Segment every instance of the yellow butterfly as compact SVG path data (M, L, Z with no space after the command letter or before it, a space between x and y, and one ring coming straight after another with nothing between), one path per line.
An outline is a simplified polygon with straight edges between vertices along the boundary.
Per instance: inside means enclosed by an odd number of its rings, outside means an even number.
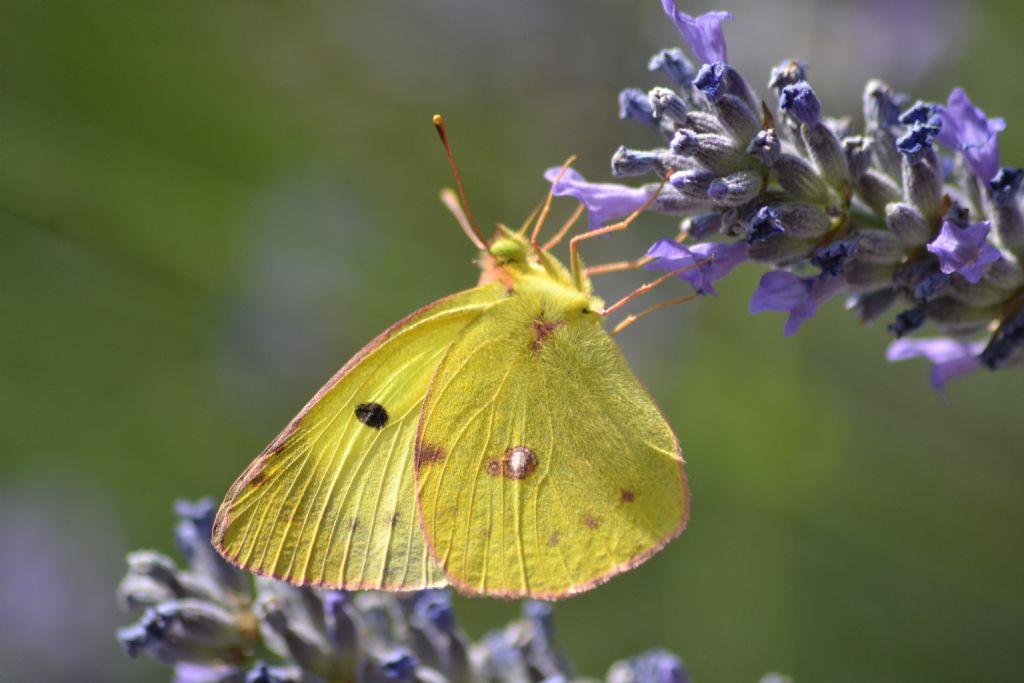
M466 594L555 599L585 591L643 562L683 530L688 517L689 497L678 439L602 324L611 308L594 296L576 247L582 239L625 228L639 211L620 223L574 237L570 243L571 271L549 254L580 212L544 247L535 240L552 201L550 193L531 238L503 227L488 246L479 236L463 196L464 215L450 192L444 199L481 252L481 284L423 307L387 329L342 367L232 485L219 509L213 532L213 545L231 562L250 571L303 585L350 589L414 590L451 584ZM434 119L451 158L440 117Z

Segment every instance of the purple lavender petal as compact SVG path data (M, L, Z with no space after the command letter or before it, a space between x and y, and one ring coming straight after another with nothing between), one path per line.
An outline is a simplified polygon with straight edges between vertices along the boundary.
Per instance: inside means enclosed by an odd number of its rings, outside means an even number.
M970 373L980 367L979 355L984 348L986 342L966 342L948 338L906 338L896 340L890 344L886 352L886 358L890 363L916 357L924 357L932 363L931 382L935 391L942 391L948 380Z
M980 108L973 105L962 88L956 87L950 94L946 106L940 113L942 120L942 127L937 137L938 141L946 147L961 151L968 166L976 177L983 182L989 181L999 170L999 155L997 134L1006 128L1005 120L1001 118L988 119Z
M552 167L545 171L544 178L553 184L552 191L555 196L572 196L582 202L589 210L589 226L593 229L613 220L627 216L643 206L650 199L651 193L644 189L609 183L593 183L586 181L584 177L572 168L566 169L559 180L555 182L562 167Z
M989 222L983 221L974 224L963 230L950 221L945 221L939 235L925 248L938 256L941 271L947 274L958 273L972 284L978 283L989 265L1002 257L998 249L986 241L990 228Z
M768 311L787 312L809 300L809 289L805 281L790 272L778 270L768 272L763 275L750 301L749 308L750 313L756 313Z
M825 302L840 291L843 285L843 279L825 274L811 278L800 278L787 271L771 271L762 276L757 289L752 296L749 306L750 313L755 313L767 311L788 312L789 316L784 327L784 336L794 335L804 323L815 315L818 305Z
M731 13L723 11L712 11L696 17L691 16L678 10L674 0L662 0L663 8L666 14L673 22L698 59L704 63L727 62L726 46L721 26L723 21L735 19Z
M659 240L648 251L646 255L654 259L644 267L650 270L672 271L706 261L707 262L679 274L678 277L691 283L697 293L718 296L713 282L727 276L736 266L747 260L745 244L739 243L731 243L712 242L696 244L691 247L687 247L670 240Z

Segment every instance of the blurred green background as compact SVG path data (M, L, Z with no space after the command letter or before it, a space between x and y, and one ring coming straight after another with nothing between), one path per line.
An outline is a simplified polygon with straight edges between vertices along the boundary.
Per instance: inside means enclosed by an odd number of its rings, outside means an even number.
M483 224L520 223L547 190L540 172L575 152L586 175L601 181L616 145L651 146L647 131L616 121L616 93L626 85L651 86L646 57L680 41L657 3L443 0L364 2L3 2L0 51L0 679L15 681L166 681L170 670L121 655L112 630L134 618L117 612L112 595L129 548L154 547L171 553L172 499L222 494L235 477L343 361L379 331L414 308L475 282L472 248L436 199L450 175L429 116L445 112L475 212ZM649 384L681 436L694 496L687 533L641 568L556 608L560 641L583 672L600 676L611 661L658 644L682 653L696 681L751 681L774 669L808 682L1017 680L1024 627L1021 375L982 373L952 384L948 401L930 391L925 363L885 364L885 330L860 327L835 301L791 340L781 337L782 317L745 313L759 273L752 266L721 283L721 294L646 320L619 337L638 374ZM743 0L727 6L739 19L726 27L731 59L763 94L769 66L787 56L803 57L828 112L858 114L862 82L875 75L928 100L962 83L977 104L1011 123L1001 142L1005 162L1024 160L1024 95L1014 76L1024 64L1019 3L808 3ZM632 233L591 244L591 262L636 255L674 228L674 220L645 217ZM458 615L474 637L511 616L517 606L490 600L459 600ZM637 285L637 277L608 277L598 288L609 299ZM694 14L711 7L679 2Z

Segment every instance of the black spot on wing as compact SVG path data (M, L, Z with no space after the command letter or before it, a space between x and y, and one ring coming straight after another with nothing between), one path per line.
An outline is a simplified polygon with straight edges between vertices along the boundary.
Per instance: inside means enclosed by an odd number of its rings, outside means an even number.
M377 429L382 429L388 422L389 416L385 408L380 404L373 402L359 404L355 410L355 415L360 422L370 427Z

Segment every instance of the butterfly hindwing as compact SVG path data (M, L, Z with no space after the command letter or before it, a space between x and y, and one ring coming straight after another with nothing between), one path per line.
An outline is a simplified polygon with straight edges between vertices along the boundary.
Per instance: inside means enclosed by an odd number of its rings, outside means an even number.
M645 560L684 528L689 509L682 456L675 435L643 386L629 368L614 342L591 314L569 319L551 318L544 297L518 295L488 309L453 342L437 370L422 408L416 452L417 494L427 542L451 582L464 592L516 597L558 598L585 590Z
M429 382L445 351L462 330L503 295L503 288L495 283L449 296L414 313L379 335L342 368L235 482L218 512L212 539L222 554L240 567L295 583L340 588L410 590L446 584L445 577L427 552L417 515L414 486L413 453L418 414Z

